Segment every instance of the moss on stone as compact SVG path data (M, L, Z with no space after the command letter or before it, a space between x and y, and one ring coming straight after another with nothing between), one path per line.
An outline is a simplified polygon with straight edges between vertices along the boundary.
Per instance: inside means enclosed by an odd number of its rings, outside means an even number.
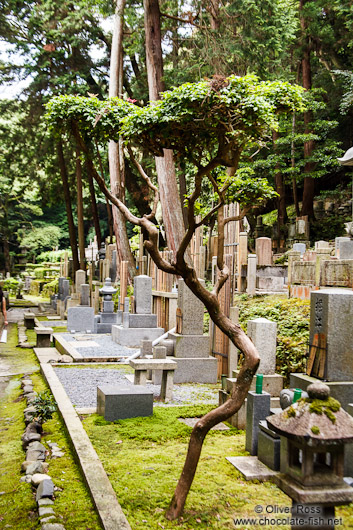
M314 426L311 427L311 430L313 434L318 435L320 434L320 430L319 427L314 425Z
M291 418L296 416L296 412L294 408L295 407L290 406L287 411L287 413L286 413L288 418Z
M334 413L340 411L341 404L335 399L330 396L327 400L315 399L306 398L305 402L310 404L309 408L309 412L321 415L324 413L330 420L333 424L337 421Z

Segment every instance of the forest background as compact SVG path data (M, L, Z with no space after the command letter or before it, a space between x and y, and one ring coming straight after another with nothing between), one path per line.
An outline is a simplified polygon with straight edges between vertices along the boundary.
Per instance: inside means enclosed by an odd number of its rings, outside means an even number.
M240 165L241 174L255 180L265 178L278 194L248 213L249 228L254 229L257 215L275 211L279 230L285 235L289 215L308 215L311 220L313 236L331 238L342 233L344 219L333 212L315 224L314 198L348 193L351 174L339 165L336 158L352 145L353 75L353 53L352 46L353 7L349 1L265 0L259 3L248 0L229 2L194 0L185 1L146 0L142 2L118 0L117 4L104 2L44 0L40 2L1 0L0 29L1 49L0 84L14 88L14 97L0 100L0 271L8 271L21 249L25 249L30 257L55 248L72 248L74 260L77 255L77 238L86 244L96 234L99 243L118 230L119 221L81 161L74 142L58 143L49 132L44 117L46 104L53 95L69 94L107 98L111 93L113 13L117 11L115 22L122 24L122 56L120 62L121 83L115 94L144 107L150 98L147 57L157 43L147 39L150 27L160 27L159 41L163 62L159 91L190 82L253 73L263 80L282 80L300 84L307 90L307 112L281 118L280 129L254 150L244 153ZM109 147L99 144L97 148L100 172L116 194L124 199L131 210L140 216L151 212L148 186L142 179L134 160L120 150L119 174L114 181L109 170ZM190 190L189 168L176 160L176 175L181 204ZM156 183L156 173L153 157L147 153L138 161ZM204 205L210 201L210 190L205 189L203 195ZM127 223L127 237L133 237L133 227ZM157 211L157 222L162 223L161 212ZM22 86L20 94L16 94L16 86Z

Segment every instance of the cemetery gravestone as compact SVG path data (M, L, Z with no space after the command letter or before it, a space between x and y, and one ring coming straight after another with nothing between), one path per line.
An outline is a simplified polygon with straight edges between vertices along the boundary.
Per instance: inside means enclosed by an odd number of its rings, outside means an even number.
M255 250L257 258L257 266L268 265L272 265L272 242L271 238L264 237L260 237L255 240L255 246L256 250Z

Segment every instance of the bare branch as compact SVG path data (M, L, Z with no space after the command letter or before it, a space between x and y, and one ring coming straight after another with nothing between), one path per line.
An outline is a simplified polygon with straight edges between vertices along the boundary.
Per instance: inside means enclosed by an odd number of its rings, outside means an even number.
M188 19L183 19L183 18L167 14L167 13L160 12L160 15L163 17L178 21L183 23L190 24L199 29L202 29L202 26L199 25L194 22L194 21L196 17L193 17L190 13Z

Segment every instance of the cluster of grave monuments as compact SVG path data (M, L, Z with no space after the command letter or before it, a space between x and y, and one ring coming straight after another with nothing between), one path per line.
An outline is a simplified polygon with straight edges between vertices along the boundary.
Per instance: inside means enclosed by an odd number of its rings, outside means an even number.
M335 506L352 502L353 496L353 346L352 338L353 291L345 289L325 289L312 292L311 301L310 334L306 374L293 373L290 377L290 389L283 389L283 378L275 378L275 324L265 319L257 319L248 322L248 332L260 353L261 361L257 376L240 411L230 420L234 425L246 429L246 449L251 457L228 457L229 461L248 479L273 480L293 501L292 517L299 514L298 505L306 516L299 524L292 523L292 528L311 528L313 524L311 507L316 506L321 528L334 529ZM228 398L237 377L227 378L224 387L220 392L220 404Z

